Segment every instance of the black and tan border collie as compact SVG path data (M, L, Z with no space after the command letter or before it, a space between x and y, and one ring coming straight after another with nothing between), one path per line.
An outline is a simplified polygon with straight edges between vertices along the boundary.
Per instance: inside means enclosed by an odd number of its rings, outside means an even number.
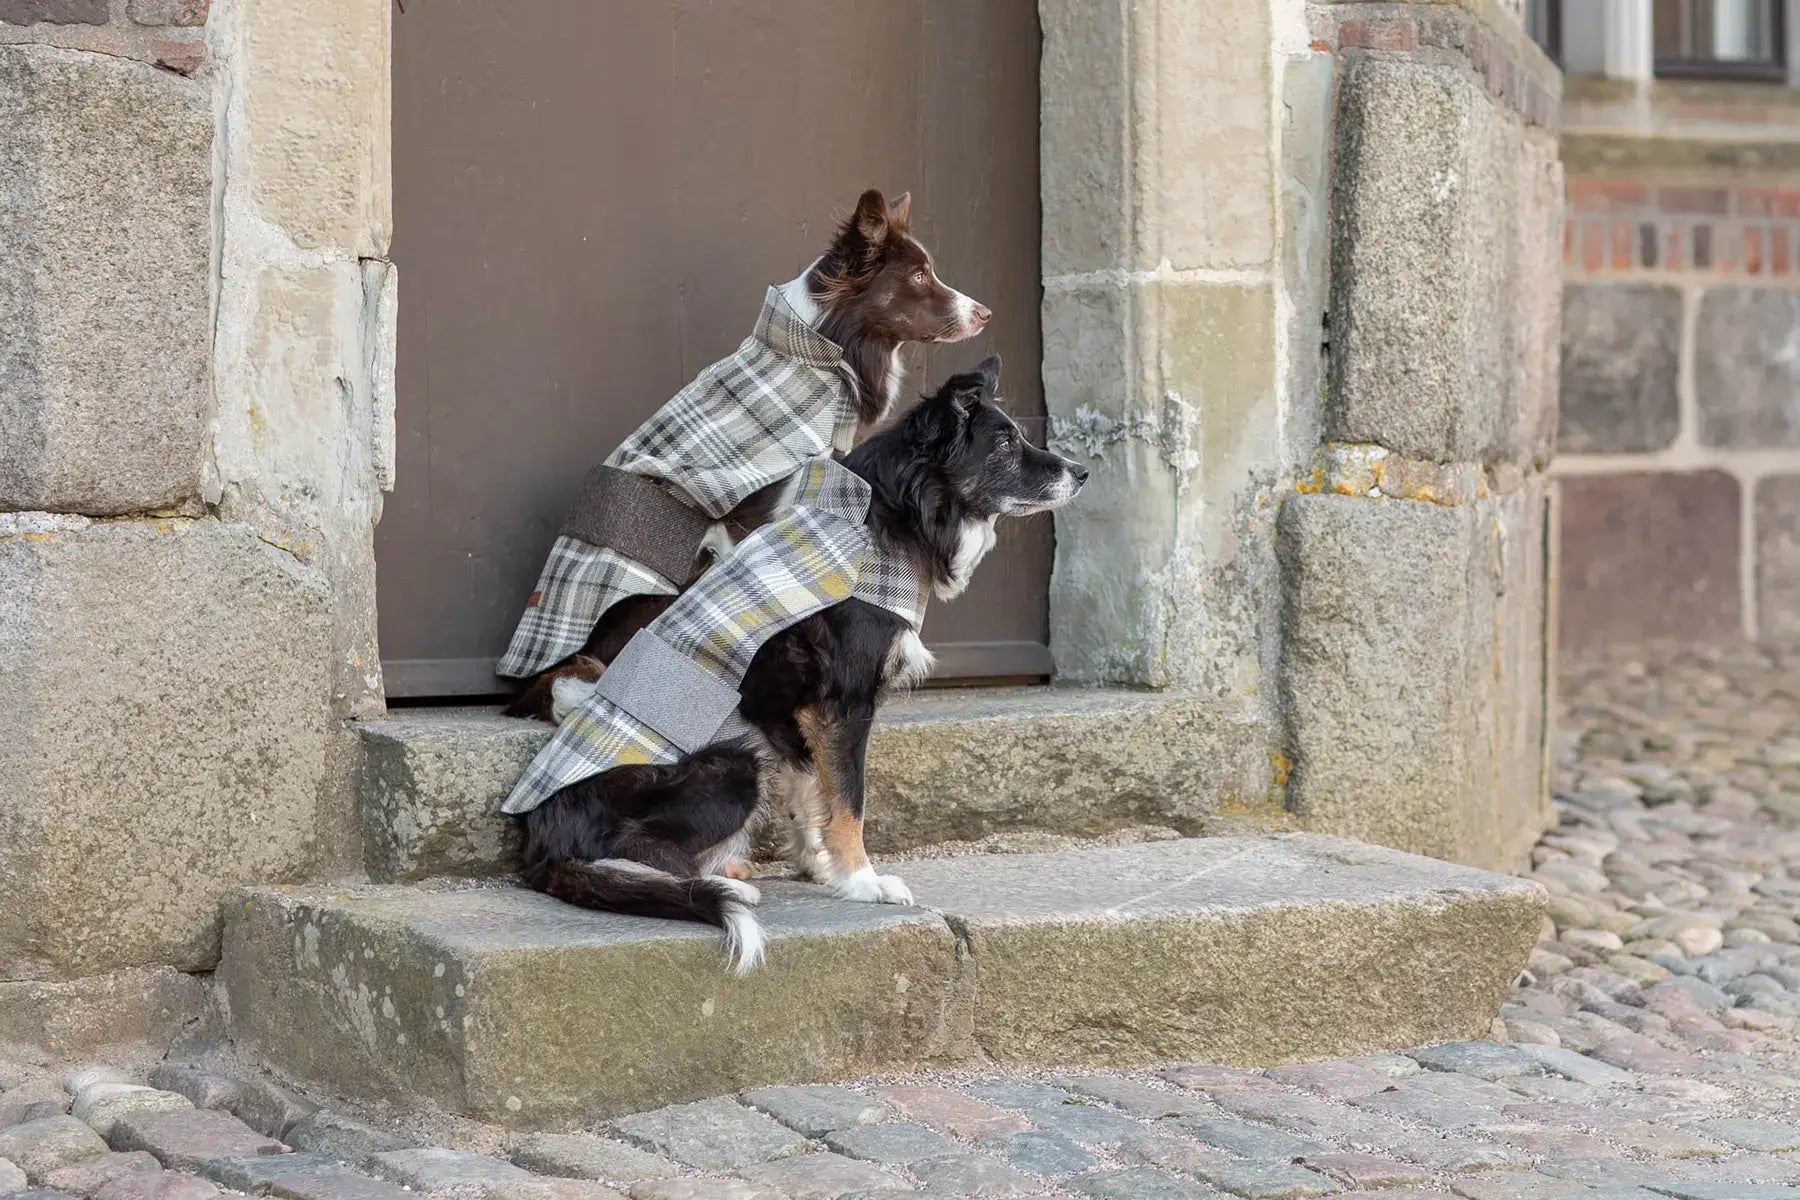
M740 866L752 837L771 814L784 823L790 862L797 871L849 899L907 904L913 899L901 879L876 873L863 846L864 770L868 738L876 711L891 689L919 683L934 663L915 633L889 611L853 598L803 620L769 641L754 658L742 684L739 711L761 736L709 746L670 765L621 767L568 787L524 816L523 877L530 886L570 903L608 911L705 921L723 927L740 972L762 958L762 931L750 909L761 897L754 887L724 873ZM1052 510L1073 498L1088 477L1083 467L1032 445L996 402L1000 364L997 355L959 376L849 454L844 464L872 487L867 523L877 546L912 559L939 599L959 595L993 543L996 518ZM569 678L555 688L558 716L586 698L593 686Z
M878 189L864 191L851 215L839 226L827 251L805 271L780 289L790 307L842 350L857 379L858 436L885 420L903 385L902 348L909 343L954 342L974 336L989 322L991 310L940 281L930 254L910 231L910 192L889 204ZM561 677L592 681L617 656L631 636L668 606L668 597L646 596L630 598L605 613L579 655L534 677L507 706L508 715L552 720L554 683ZM718 524L707 544L715 555L770 517L779 504L785 481L766 488L743 501Z

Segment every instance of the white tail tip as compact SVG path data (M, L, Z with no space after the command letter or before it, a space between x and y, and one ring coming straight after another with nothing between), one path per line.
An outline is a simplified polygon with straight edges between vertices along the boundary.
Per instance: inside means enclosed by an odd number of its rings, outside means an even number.
M764 930L749 907L735 899L724 904L723 913L728 958L736 975L746 975L762 963L765 955L766 939Z

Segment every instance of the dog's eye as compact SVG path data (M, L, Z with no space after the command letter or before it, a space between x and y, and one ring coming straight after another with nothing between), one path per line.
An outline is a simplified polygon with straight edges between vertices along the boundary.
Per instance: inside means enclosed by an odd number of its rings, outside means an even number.
M922 269L915 272L912 278L914 283L923 286L928 282L929 277L929 273Z
M997 448L1002 451L1009 451L1013 448L1012 438L1003 436L997 440Z

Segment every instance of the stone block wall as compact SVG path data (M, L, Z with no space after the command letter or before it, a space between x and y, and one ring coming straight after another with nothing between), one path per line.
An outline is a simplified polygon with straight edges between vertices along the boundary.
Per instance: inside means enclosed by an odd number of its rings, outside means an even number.
M235 884L319 877L354 867L350 716L382 707L374 632L372 530L391 469L393 270L387 263L388 7L386 0L336 0L328 6L245 0L0 0L0 431L0 811L0 1042L31 1047L39 996L155 991L177 1026L199 992L168 968L204 973L218 958L219 896Z
M1784 87L1659 84L1628 106L1612 84L1583 81L1571 95L1566 149L1569 213L1563 248L1565 278L1560 457L1556 468L1563 494L1562 628L1565 645L1578 649L1656 641L1716 642L1800 639L1800 102Z
M1059 514L1051 642L1063 678L1193 690L1264 730L1272 790L1312 827L1491 867L1516 863L1546 820L1549 492L1544 474L1554 438L1562 190L1555 138L1561 77L1524 34L1516 7L1487 0L1417 4L1232 0L1220 4L1043 2L1044 377L1054 443L1099 464L1082 504Z

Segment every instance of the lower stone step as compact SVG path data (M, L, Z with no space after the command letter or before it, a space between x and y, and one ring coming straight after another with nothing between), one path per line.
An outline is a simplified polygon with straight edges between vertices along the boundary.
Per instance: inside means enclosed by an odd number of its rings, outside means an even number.
M542 1128L765 1084L826 1081L862 1073L962 1063L1123 1065L1175 1058L1243 1065L1348 1055L1485 1035L1535 936L1544 902L1537 884L1335 838L1296 834L1257 838L1194 839L1047 854L936 859L897 864L921 907L901 908L838 901L805 884L770 882L760 912L770 937L766 965L742 979L726 972L718 931L698 925L587 912L499 884L279 888L247 891L229 900L221 977L237 1043L276 1071L359 1101L432 1105L485 1120Z
M886 705L870 744L868 845L878 855L1018 830L1085 836L1107 833L1132 824L1158 824L1185 834L1250 833L1295 828L1294 819L1277 804L1266 735L1254 717L1189 695L1106 689L1035 687L927 691ZM516 824L495 809L552 731L545 723L510 719L489 708L399 710L386 719L361 723L363 761L358 800L367 871L376 881L401 882L448 875L487 876L515 869Z

